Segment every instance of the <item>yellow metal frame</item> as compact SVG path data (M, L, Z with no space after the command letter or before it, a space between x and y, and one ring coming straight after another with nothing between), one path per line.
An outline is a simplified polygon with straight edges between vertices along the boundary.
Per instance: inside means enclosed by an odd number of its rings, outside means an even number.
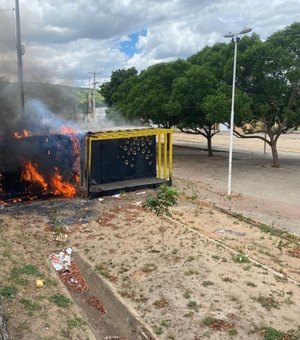
M89 183L91 172L91 164L92 146L94 141L102 140L106 140L121 139L138 137L149 136L156 136L157 142L157 154L156 159L157 177L162 179L172 181L172 166L173 158L172 135L173 132L172 129L158 128L147 128L143 129L132 129L124 130L106 131L91 133L86 134L84 144L85 148L84 159L84 163L85 169L84 174L87 175L87 185L89 188Z

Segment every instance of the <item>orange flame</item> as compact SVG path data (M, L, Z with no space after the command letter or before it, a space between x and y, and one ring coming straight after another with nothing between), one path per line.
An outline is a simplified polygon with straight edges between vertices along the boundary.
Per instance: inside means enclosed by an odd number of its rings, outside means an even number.
M76 191L75 187L71 184L67 182L64 182L61 175L58 172L56 168L56 172L51 179L51 185L53 186L54 190L53 194L56 196L62 196L70 198L75 196L76 195Z
M60 129L62 134L76 134L78 131L76 129L62 125Z
M21 177L25 181L38 183L45 191L48 189L48 185L45 180L42 176L37 170L37 166L32 164L31 161L26 161L28 162L25 162L23 170Z
M12 134L14 135L13 136L17 139L25 138L31 136L31 132L27 130L23 129L25 130L19 131L21 132L17 131Z

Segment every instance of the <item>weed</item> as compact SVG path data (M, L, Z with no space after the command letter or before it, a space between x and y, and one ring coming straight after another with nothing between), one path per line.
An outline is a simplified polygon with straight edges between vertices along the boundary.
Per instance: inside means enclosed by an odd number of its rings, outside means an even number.
M106 278L109 278L111 275L110 270L109 272L108 266L104 263L100 263L95 266L95 271L99 273L101 275Z
M261 304L261 306L269 310L272 308L274 308L278 309L279 307L278 301L277 303L272 296L270 297L260 295L259 297L253 298L256 301Z
M212 258L215 260L219 260L220 258L220 256L216 255L212 255Z
M247 284L247 286L252 287L257 287L257 285L249 281L245 284Z
M9 299L13 299L15 296L17 292L17 289L13 286L5 286L1 288L0 289L0 297L2 298Z
M20 301L20 302L28 313L29 315L33 315L34 312L41 310L41 305L38 303L29 299L22 298Z
M202 282L202 286L207 287L215 284L213 282L208 280L209 281L204 281Z
M183 297L187 299L189 299L191 296L192 290L190 289L186 289L184 293L183 292Z
M163 319L162 321L161 319L160 325L166 328L168 328L170 325L170 320L167 320Z
M194 256L190 256L187 258L187 262L190 262L195 260L195 257Z
M194 301L189 301L187 304L187 306L188 308L193 310L197 312L198 312L201 306L196 303L198 302Z
M209 326L213 325L213 324L216 320L216 319L210 316L205 317L202 321L202 324L205 326Z
M167 186L168 185L162 184L158 189L156 196L147 197L146 201L143 203L143 207L144 207L155 213L161 220L161 225L159 229L161 236L162 253L164 257L165 250L164 239L164 234L166 230L163 223L163 216L171 216L169 209L170 207L175 205L177 202L179 194L175 188Z
M194 316L194 312L190 311L188 312L182 315L184 316L182 317L191 318Z
M50 297L49 296L49 301L56 304L58 306L64 308L68 307L71 303L71 300L65 296L61 294L55 294Z
M164 308L168 306L169 305L169 301L164 297L161 297L161 298L153 303L156 308Z
M189 269L188 271L184 272L184 275L188 276L195 275L199 275L199 272L198 271L193 269Z
M264 340L282 340L283 338L283 334L282 332L275 329L271 327L267 327L263 329L263 332Z
M249 263L250 261L247 255L243 254L244 253L240 253L233 256L233 261L236 263Z
M234 328L230 329L229 328L228 334L231 336L236 336L238 333L238 331Z
M62 222L61 214L58 209L54 209L49 219L50 225L52 227L54 239L61 237L64 233L63 220Z
M161 335L163 332L163 328L160 326L154 325L154 331L156 335Z
M86 325L86 322L82 319L79 317L75 316L74 318L68 320L67 324L69 329L80 328Z
M142 270L143 272L148 273L155 271L157 268L157 266L153 263L147 263L143 266Z
M225 277L221 279L223 280L223 281L227 283L227 282L232 283L235 281L231 278L229 277Z

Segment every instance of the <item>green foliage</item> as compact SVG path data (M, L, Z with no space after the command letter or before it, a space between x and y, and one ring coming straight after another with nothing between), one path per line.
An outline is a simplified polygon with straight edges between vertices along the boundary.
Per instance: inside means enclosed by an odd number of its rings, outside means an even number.
M114 103L113 96L114 94L117 90L124 82L132 77L135 77L137 74L137 70L133 67L126 70L122 69L117 70L112 72L111 78L110 82L107 82L101 85L99 90L100 94L104 97L105 102L108 106L112 106Z
M49 301L55 304L60 307L64 308L68 307L71 303L71 300L65 296L61 294L55 294L49 297Z
M10 277L11 281L15 283L16 284L23 285L23 286L28 284L28 279L27 281L26 276L40 276L41 274L36 266L30 264L26 264L26 265L19 267L15 267L11 270Z
M41 310L41 308L42 308L40 304L36 302L29 299L22 298L20 301L20 302L28 313L30 315L31 315L35 312Z
M156 215L160 217L163 216L170 216L169 208L177 203L178 197L179 196L178 191L174 188L164 184L159 187L157 191L156 196L153 196L147 197L146 201L143 204L143 206L151 211L153 211Z
M15 298L17 291L16 287L12 286L5 286L1 288L0 289L0 297L6 299L11 299Z
M67 324L69 329L80 328L86 325L86 323L82 318L75 316L74 317L74 318L69 319Z
M247 255L240 253L233 256L233 261L237 263L249 263L250 261Z
M282 332L275 329L271 327L266 327L263 332L264 340L282 340L283 338L283 334Z

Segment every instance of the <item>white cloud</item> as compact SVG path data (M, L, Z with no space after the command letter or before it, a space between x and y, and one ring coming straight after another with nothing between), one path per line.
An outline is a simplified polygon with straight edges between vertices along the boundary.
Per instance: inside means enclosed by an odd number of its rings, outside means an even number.
M299 20L300 0L274 0L265 4L260 0L113 0L33 0L29 1L19 0L21 13L22 37L26 47L26 53L24 57L24 79L29 80L39 80L80 85L88 84L87 72L99 71L100 82L108 78L113 70L134 66L140 70L154 63L187 57L198 51L206 45L211 45L219 41L225 41L222 35L229 31L237 32L246 26L250 27L264 39L277 30ZM0 59L0 76L16 80L15 43L12 38L12 18L10 12L0 12ZM128 41L132 32L147 32L145 36L141 34L136 45L137 51L132 57L126 56L120 49L120 42ZM0 9L13 8L12 0L0 0Z

